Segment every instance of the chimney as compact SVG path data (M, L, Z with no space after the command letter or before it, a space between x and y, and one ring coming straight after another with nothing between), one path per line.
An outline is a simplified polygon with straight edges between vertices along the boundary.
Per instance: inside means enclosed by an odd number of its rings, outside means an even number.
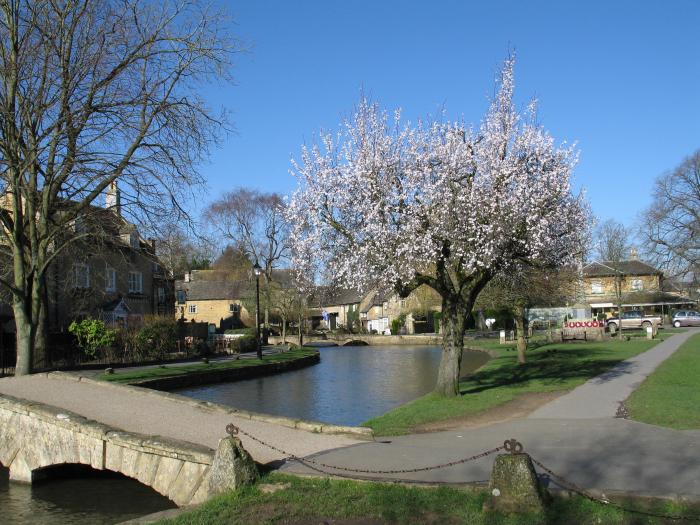
M121 216L121 202L120 191L117 184L115 179L108 187L105 199L105 207L114 211L117 216Z
M150 238L149 241L152 251L155 255L156 251L156 239L154 238Z
M185 272L184 277L184 282L189 283L190 281L190 272Z
M636 248L632 247L630 250L630 256L631 260L637 260L638 258L638 256Z

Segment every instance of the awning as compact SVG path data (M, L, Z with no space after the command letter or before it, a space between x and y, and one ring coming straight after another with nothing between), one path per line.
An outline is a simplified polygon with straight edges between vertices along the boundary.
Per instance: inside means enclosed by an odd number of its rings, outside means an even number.
M592 308L607 308L614 307L614 304L611 302L608 302L604 303L591 303L590 306Z

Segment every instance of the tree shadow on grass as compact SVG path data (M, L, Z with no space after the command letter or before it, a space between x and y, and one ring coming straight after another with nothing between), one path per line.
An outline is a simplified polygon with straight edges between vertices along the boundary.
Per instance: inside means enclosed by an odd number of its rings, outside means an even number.
M471 375L461 382L460 391L462 395L478 393L501 387L511 387L537 381L551 386L562 385L576 379L585 380L602 375L599 381L604 382L629 373L634 366L628 363L620 365L624 359L611 356L609 351L600 349L571 348L535 352L528 355L528 362L519 366L513 355L502 356L494 359L506 361L502 364L494 363L495 366L488 366Z

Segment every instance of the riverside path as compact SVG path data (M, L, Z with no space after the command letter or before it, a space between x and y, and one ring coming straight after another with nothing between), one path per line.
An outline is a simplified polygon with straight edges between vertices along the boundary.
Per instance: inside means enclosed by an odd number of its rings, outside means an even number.
M602 492L626 492L643 495L700 498L700 457L696 452L700 437L700 430L676 430L649 425L615 417L619 404L665 359L693 334L700 333L700 329L692 329L675 335L644 353L624 361L606 373L591 380L558 399L540 408L528 417L481 427L385 438L371 443L359 444L315 455L312 459L330 465L354 469L395 470L410 469L442 464L477 454L503 444L506 439L515 438L523 444L525 450L556 473L586 489ZM374 479L397 479L410 482L443 483L488 482L493 462L493 455L446 468L395 475L373 474L356 474L328 468L322 469L333 475L346 475ZM315 474L314 470L295 462L290 462L282 468L286 471L303 474Z

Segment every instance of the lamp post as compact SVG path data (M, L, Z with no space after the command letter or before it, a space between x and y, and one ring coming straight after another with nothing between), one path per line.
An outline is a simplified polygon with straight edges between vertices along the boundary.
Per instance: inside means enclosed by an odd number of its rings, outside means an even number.
M259 277L262 273L262 269L256 260L253 269L256 279L256 313L255 317L256 321L256 342L257 358L262 360L262 348L260 334L260 314L259 281Z

